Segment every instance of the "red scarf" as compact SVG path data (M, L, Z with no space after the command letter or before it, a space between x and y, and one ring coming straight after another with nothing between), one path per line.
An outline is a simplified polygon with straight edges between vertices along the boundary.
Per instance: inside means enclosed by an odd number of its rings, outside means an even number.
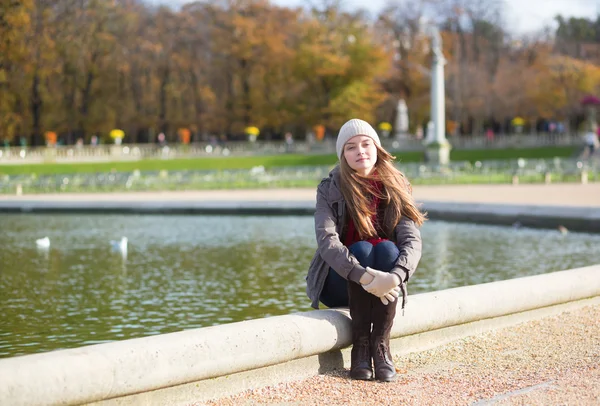
M349 214L348 218L348 222L344 240L344 246L349 247L354 243L362 240L358 231L351 216ZM376 229L377 229L376 225L378 224L378 211L380 203L380 199L374 195L371 201L371 207L375 209L375 213L371 218L371 222ZM383 241L388 240L377 236L375 237L364 239L368 242L374 246ZM382 187L381 182L371 181L371 185L378 191L380 191Z

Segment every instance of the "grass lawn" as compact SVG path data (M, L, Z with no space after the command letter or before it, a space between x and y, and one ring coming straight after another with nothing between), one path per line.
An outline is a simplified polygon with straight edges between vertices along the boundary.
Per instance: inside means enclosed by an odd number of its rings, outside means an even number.
M207 190L230 189L257 189L280 188L294 188L298 187L315 188L320 182L320 178L291 179L265 178L249 176L238 178L214 179L200 175L195 179L188 179L184 182L172 181L166 178L141 178L131 183L122 180L118 181L94 184L86 183L83 178L77 178L84 175L70 175L70 182L66 184L62 183L62 178L51 179L47 182L32 182L28 184L22 185L22 192L29 194L58 193L100 193L148 191ZM493 173L489 174L459 174L447 177L442 176L416 177L411 179L412 185L493 184L510 184L512 180L512 175L508 173ZM553 173L552 182L580 182L580 176L576 174L567 174ZM519 177L519 183L544 183L544 177L540 174L527 174ZM14 194L16 185L7 186L0 183L0 194ZM589 182L600 182L600 174L592 173L589 176ZM114 176L113 174L102 174L107 177ZM129 178L130 174L126 174L125 178Z
M546 146L544 147L515 149L517 148L497 149L469 150L451 150L451 160L456 161L469 161L471 162L489 160L508 160L521 158L530 159L550 159L555 157L566 158L574 158L582 147L577 146Z
M42 174L63 174L109 172L113 171L122 172L131 172L135 170L146 171L156 171L165 170L170 171L191 170L247 169L261 165L265 167L301 166L333 165L337 160L336 155L312 155L287 154L275 156L222 157L211 157L170 159L166 160L156 159L146 159L135 161L123 161L92 163L52 163L17 165L0 165L0 174L14 175L31 173Z
M334 165L337 161L336 154L319 155L284 154L273 156L223 157L208 157L164 160L156 159L148 159L136 161L120 161L100 163L52 163L13 165L0 165L0 175L38 174L36 175L57 174L94 173L117 171L115 172L150 171L214 170L233 169L247 169L261 165L266 168L279 167ZM451 150L451 161L465 161L506 160L521 158L547 158L560 157L564 158L573 157L579 149L579 147L546 147L519 149ZM393 153L400 162L424 162L424 152L401 152L397 151Z

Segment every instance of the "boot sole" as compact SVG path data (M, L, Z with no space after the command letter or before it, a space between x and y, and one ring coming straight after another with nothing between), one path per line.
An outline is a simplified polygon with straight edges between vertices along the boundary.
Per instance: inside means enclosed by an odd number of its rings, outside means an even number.
M384 378L376 377L375 379L380 382L393 382L397 380L398 376L396 375L392 376L394 377Z
M358 380L368 381L373 379L373 378L372 374L371 376L364 375L366 376L353 376L351 373L350 377L351 379Z
M350 378L354 380L369 381L373 380L372 376L371 378L361 377L352 377Z

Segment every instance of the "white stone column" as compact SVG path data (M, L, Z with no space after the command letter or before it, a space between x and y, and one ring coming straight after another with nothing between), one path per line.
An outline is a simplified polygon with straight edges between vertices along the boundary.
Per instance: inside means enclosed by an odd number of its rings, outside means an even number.
M428 162L443 164L448 164L450 159L449 155L451 147L445 136L445 88L444 65L446 61L443 55L441 37L438 28L434 26L429 26L433 56L431 75L431 119L433 123L433 137L426 139L426 154Z

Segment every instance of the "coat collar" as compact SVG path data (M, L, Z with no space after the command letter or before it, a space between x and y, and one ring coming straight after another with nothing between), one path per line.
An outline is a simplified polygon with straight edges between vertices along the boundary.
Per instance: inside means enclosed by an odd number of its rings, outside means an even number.
M331 180L329 184L328 197L331 202L342 200L343 196L341 192L341 173L339 165L337 165L329 172L329 179Z

